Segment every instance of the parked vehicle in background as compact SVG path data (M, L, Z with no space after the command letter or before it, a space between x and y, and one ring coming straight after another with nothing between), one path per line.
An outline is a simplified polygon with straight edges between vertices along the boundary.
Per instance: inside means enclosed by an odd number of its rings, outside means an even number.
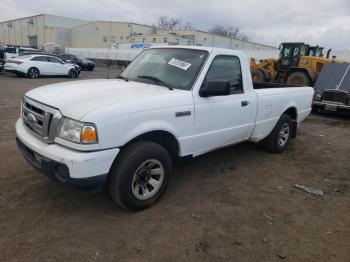
M28 51L35 51L39 52L39 50L32 48L16 46L4 46L0 48L0 59L4 60L5 62L10 59L16 57L21 56L23 52Z
M4 68L4 65L2 61L0 61L0 72L2 72Z
M316 111L348 112L350 112L350 64L348 63L339 64L333 63L325 64L320 74L315 85L315 92L313 102L313 110Z
M5 62L5 48L2 46L0 46L0 63L4 64Z
M261 83L252 83L248 59L242 52L232 50L204 47L158 47L146 49L135 59L117 79L89 80L60 83L31 90L25 94L22 105L22 114L16 124L17 143L22 153L28 162L54 180L82 188L99 189L107 183L111 197L122 207L132 210L141 210L154 204L165 190L171 175L173 160L179 157L197 156L219 148L249 140L256 143L261 141L269 152L280 153L286 149L291 139L296 137L298 124L309 115L314 91L312 87L295 87L281 84Z
M81 69L84 70L92 71L95 67L95 63L92 61L85 58L84 57L70 54L62 54L64 55L60 55L60 56L65 62L74 63L80 66Z
M54 56L44 55L26 55L10 59L6 62L4 67L6 71L14 73L18 76L27 76L31 78L37 78L40 76L68 76L73 78L80 76L80 68L76 65L68 63L63 62L60 58Z

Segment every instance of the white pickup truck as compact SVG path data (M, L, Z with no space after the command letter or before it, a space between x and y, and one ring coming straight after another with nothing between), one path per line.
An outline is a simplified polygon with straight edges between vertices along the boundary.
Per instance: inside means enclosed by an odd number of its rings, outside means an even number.
M22 101L21 116L16 123L17 143L23 155L34 167L55 180L82 188L97 189L107 185L111 196L120 206L130 210L139 210L149 207L157 201L165 190L171 174L173 160L180 157L190 156L194 157L215 149L248 140L256 143L261 141L270 152L282 152L296 135L297 125L310 114L314 90L310 87L293 87L267 83L252 83L248 58L241 52L232 50L201 47L158 47L143 50L117 79L107 80L85 80L55 84L34 89L26 93Z

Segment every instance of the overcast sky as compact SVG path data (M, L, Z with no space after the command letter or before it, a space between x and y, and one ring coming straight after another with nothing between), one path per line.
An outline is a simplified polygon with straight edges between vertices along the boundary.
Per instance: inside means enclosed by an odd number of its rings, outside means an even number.
M107 20L111 17L114 21L128 21L147 24L156 23L159 16L165 16L181 18L183 22L190 21L196 28L207 31L212 25L238 26L246 33L251 41L278 46L281 41L301 41L313 44L317 44L335 49L350 49L350 0L296 0L292 1L282 0L247 0L243 1L217 0L213 1L205 0L121 0L96 0L92 1L74 0L0 0L1 5L0 12L0 21L43 13L89 20Z

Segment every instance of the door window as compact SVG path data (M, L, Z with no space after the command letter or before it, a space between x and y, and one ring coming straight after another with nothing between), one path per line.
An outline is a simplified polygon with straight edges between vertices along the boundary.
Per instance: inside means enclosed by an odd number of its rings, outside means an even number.
M48 57L49 62L55 63L62 64L62 61L54 57Z
M295 57L299 55L299 47L295 47L294 50L293 56Z
M233 94L239 93L243 93L242 73L241 68L239 57L233 56L220 55L215 57L208 71L206 76L205 81L209 81L222 80L230 82L230 93Z
M44 56L38 56L31 59L33 61L48 62L48 57Z
M284 47L283 50L283 56L284 58L292 56L291 55L291 47Z

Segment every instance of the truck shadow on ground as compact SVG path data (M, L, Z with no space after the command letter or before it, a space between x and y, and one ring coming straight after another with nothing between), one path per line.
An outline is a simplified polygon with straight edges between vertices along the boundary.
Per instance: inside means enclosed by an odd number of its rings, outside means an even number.
M230 176L244 176L244 173L236 172L237 168L247 164L251 161L268 153L263 150L260 145L249 143L243 143L241 144L232 146L217 150L199 157L174 163L174 172L166 192L156 205L150 208L148 212L157 212L163 208L167 209L171 206L176 208L176 205L183 205L182 201L188 201L195 196L188 196L194 192L191 188L198 190L198 185L204 185L212 179L219 181L230 173ZM123 210L109 198L107 189L105 188L100 192L86 192L75 189L51 180L45 177L36 171L33 171L37 181L33 186L27 196L34 194L31 198L37 198L37 201L42 201L42 205L48 213L56 213L56 215L74 215L74 213L81 213L90 216L127 216L134 213ZM201 197L200 195L195 197Z

